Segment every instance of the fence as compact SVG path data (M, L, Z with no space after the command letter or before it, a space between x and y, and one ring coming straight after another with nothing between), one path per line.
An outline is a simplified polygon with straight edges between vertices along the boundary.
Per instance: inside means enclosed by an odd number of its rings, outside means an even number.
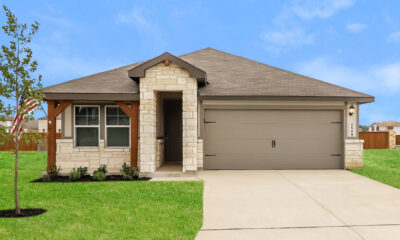
M45 133L39 133L41 134L36 134L39 141L37 142L31 142L28 144L24 141L20 142L19 150L22 151L47 151L47 134ZM14 140L10 140L1 145L0 147L0 151L7 151L14 150L15 148L15 144ZM59 139L61 138L61 133L56 133L56 138ZM26 134L32 134L30 133L23 133Z
M389 147L389 132L360 132L359 135L359 139L363 139L364 141L364 146L363 144L364 149L388 149Z

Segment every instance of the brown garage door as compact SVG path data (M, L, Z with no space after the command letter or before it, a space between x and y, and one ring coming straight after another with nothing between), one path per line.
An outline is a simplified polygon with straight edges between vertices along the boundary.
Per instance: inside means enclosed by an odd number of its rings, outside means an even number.
M205 156L204 169L334 169L343 168L342 112L334 110L216 110L205 110L205 135L204 146Z

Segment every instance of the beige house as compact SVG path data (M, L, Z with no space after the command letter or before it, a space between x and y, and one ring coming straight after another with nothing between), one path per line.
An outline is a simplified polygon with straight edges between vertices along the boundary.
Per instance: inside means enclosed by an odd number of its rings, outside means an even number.
M35 131L35 133L38 129L38 125L39 121L37 120L24 120L23 129L22 127L23 132L30 132ZM14 118L12 117L4 117L4 119L2 120L0 120L0 128L4 128L5 132L7 133L11 133L12 129L12 125Z
M207 48L177 57L166 53L150 60L91 75L48 87L44 90L49 108L49 147L48 166L56 165L61 166L63 172L67 173L74 167L87 166L91 172L102 164L106 164L111 172L118 173L123 161L138 167L142 176L162 176L166 173L180 175L195 174L200 169L337 169L362 167L362 140L358 139L359 104L373 102L375 97L304 76L210 48ZM54 125L55 119L61 113L62 139L53 139L56 129Z
M370 125L369 127L369 131L372 132L382 132L391 131L395 131L396 135L400 135L400 122L392 121L383 121L381 122L376 122Z
M38 119L38 131L41 133L47 133L48 131L48 122L47 117L42 117ZM62 132L61 117L61 115L60 114L57 118L56 123L56 131L60 133Z

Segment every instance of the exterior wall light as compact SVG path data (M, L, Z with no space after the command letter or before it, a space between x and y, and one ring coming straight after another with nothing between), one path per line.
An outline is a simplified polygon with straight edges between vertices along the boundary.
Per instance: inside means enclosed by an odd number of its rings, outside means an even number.
M355 112L355 109L354 105L351 105L349 108L349 116L353 116Z

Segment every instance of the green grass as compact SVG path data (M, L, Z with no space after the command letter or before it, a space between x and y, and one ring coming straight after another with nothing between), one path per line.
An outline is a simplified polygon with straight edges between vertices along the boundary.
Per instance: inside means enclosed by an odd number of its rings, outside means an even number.
M202 182L91 182L69 183L29 183L30 181L38 178L46 165L46 152L21 152L19 174L21 208L44 208L48 212L35 217L12 219L0 218L0 239L193 239L202 225L202 196L203 186ZM7 152L0 152L0 209L14 209L13 186L13 156Z
M364 162L362 170L351 170L351 171L370 178L397 188L400 188L400 150L381 149L377 150L364 150Z

